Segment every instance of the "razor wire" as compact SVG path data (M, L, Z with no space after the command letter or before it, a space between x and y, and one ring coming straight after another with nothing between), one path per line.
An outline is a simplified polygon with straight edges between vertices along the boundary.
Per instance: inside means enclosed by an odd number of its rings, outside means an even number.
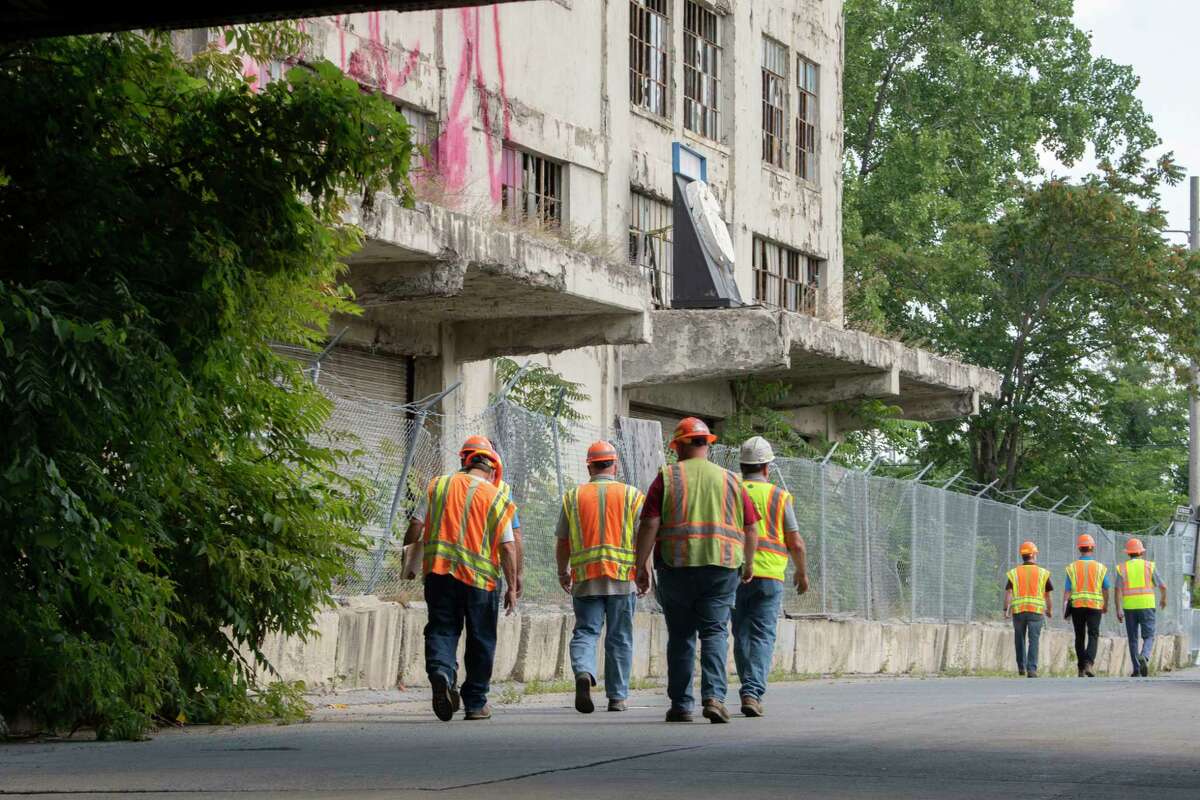
M779 457L773 464L771 478L793 494L797 519L806 544L809 590L803 595L787 591L784 609L791 615L851 616L870 619L945 622L1002 620L1006 572L1018 563L1019 544L1029 539L1039 547L1039 563L1051 571L1055 603L1053 627L1066 627L1061 604L1066 565L1075 558L1075 537L1086 531L1097 540L1097 556L1114 574L1129 536L1063 514L1034 510L909 479L874 475L829 461ZM369 593L396 599L420 599L420 582L402 579L404 532L431 479L457 467L457 446L470 434L488 435L504 462L504 476L518 510L524 555L523 603L564 607L571 601L558 584L555 548L562 489L587 481L586 450L595 439L606 438L619 451L618 477L645 491L668 457L659 422L619 417L612 430L534 412L502 399L476 414L444 416L416 406L395 406L338 396L329 427L352 437L358 449L348 473L368 481L373 493L370 520L364 531L370 542L368 553L356 555L348 577L334 588L341 595ZM1142 539L1168 586L1168 608L1159 612L1158 629L1165 634L1185 628L1182 538L1156 534ZM709 455L716 464L737 470L737 449L716 444ZM1107 633L1123 631L1111 610L1103 622Z

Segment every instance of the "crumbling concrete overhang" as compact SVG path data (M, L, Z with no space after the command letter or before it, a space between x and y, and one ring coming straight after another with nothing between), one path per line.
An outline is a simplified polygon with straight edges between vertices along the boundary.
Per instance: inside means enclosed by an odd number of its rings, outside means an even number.
M997 372L857 331L843 329L806 315L757 307L722 310L665 310L651 312L653 342L622 349L622 385L650 396L648 388L751 376L785 382L788 393L775 404L781 409L799 412L815 408L836 409L837 430L857 428L852 406L862 400L879 399L901 409L901 418L925 421L957 418L977 413L980 398L998 394L1001 380Z
M636 267L572 250L550 236L506 228L495 220L422 203L411 209L392 198L379 197L369 208L354 206L347 219L364 229L366 245L349 259L349 282L366 314L362 330L373 329L373 346L385 348L406 341L412 355L437 355L438 332L443 324L452 327L455 361L474 361L498 356L558 352L585 346L637 344L649 341L649 294Z

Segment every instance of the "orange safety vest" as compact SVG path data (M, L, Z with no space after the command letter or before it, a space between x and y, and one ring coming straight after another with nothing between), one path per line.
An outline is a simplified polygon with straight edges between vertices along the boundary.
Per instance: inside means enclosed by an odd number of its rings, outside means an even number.
M1073 562L1066 567L1066 575L1070 581L1071 607L1079 608L1102 609L1104 604L1102 592L1103 582L1107 572L1107 567L1093 559L1080 559Z
M744 523L743 484L740 477L702 458L694 458L663 467L662 522L656 544L665 564L671 567L718 566L729 568L739 568L744 562L743 533Z
M568 491L563 498L563 508L568 524L571 549L570 562L573 579L576 583L605 577L621 581L632 580L635 576L635 556L634 539L637 522L645 497L638 489L615 480L605 479L582 484Z
M516 513L516 507L497 487L483 480L478 480L461 471L433 479L428 487L428 509L423 540L424 548L423 573L450 575L469 585L489 591L494 590L500 574L500 537Z
M1026 612L1044 613L1046 609L1045 602L1045 589L1050 577L1050 571L1035 564L1023 564L1008 571L1008 579L1012 586L1011 612L1015 614Z

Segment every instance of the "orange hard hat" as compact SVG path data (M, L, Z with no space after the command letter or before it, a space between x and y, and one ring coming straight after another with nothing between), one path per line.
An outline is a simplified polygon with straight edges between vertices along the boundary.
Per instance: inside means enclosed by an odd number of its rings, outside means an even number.
M598 462L617 461L617 453L614 446L608 442L603 440L599 440L592 443L587 450L586 463L590 465Z
M1079 535L1077 539L1076 545L1078 549L1089 548L1094 548L1096 544L1095 539L1089 534L1084 533Z
M672 448L677 449L680 442L691 439L704 437L709 445L717 440L717 436L711 433L707 425L703 420L693 417L688 417L681 420L676 427L670 444Z
M1137 538L1132 538L1126 543L1125 552L1129 555L1140 555L1145 553L1145 548L1141 540Z
M494 471L492 483L497 486L501 485L503 474L503 465L502 460L486 438L481 436L472 436L465 440L459 452L461 461L464 465L476 456L482 456L492 463Z
M494 451L495 449L492 443L486 436L480 435L471 435L463 443L459 453L461 459L469 451L473 451L479 449L484 449Z
M1034 555L1039 552L1035 543L1031 541L1025 541L1020 546L1019 551L1020 555Z

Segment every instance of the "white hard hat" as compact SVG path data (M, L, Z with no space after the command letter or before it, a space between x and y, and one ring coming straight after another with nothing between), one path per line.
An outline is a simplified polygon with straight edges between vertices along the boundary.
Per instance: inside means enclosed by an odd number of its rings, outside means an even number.
M755 436L742 443L739 460L743 464L763 464L773 462L775 458L771 445L766 439L760 436Z

